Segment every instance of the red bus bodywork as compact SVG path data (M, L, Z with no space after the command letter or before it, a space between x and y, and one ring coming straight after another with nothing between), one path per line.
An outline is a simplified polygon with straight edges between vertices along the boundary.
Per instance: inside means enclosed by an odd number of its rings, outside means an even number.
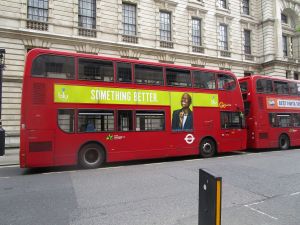
M105 160L108 162L178 156L199 154L199 145L203 139L210 138L215 142L218 153L246 149L246 131L243 127L228 129L221 128L220 112L243 112L244 107L238 82L234 75L227 71L219 71L157 63L147 62L136 60L105 57L101 56L57 51L42 49L34 49L29 52L27 56L24 74L22 99L21 114L20 155L20 164L21 168L73 165L78 164L78 152L87 143L97 143L105 150ZM213 94L218 94L219 106L215 108L207 107L193 107L194 123L194 130L177 132L171 130L171 119L172 115L170 106L162 105L144 105L69 103L58 103L54 101L54 86L59 84L68 85L75 85L85 87L99 87L162 91L170 91ZM153 86L130 83L116 83L116 62L130 63L132 65L139 64L163 67L165 80L165 68L174 68L193 71L199 70L213 73L230 75L236 83L234 90L219 90L201 89L190 87ZM135 116L136 110L159 110L165 112L165 128L161 131L117 131L117 122L115 117L115 130L108 132L80 133L78 125L78 109L101 109L110 110L117 114L119 110L132 110ZM72 57L75 63L75 79L62 79L31 76L33 62L41 55L50 55ZM114 82L109 82L78 80L78 58L112 61L114 66ZM58 125L58 109L74 109L74 132L68 133L61 130ZM187 143L192 136L192 143ZM135 119L131 123L136 124Z
M239 81L242 91L243 98L245 105L246 122L248 134L247 135L247 148L259 149L268 148L278 148L285 149L291 146L300 146L300 124L298 120L300 116L300 82L272 77L259 75L253 75L248 77L240 78ZM290 87L284 90L279 90L279 88ZM263 87L261 87L263 81ZM283 138L287 140L282 140Z

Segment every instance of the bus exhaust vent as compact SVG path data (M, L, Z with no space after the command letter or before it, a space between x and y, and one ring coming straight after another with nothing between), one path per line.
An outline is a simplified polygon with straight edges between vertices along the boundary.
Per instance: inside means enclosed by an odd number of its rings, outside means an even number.
M52 151L52 142L30 142L29 145L29 152L41 152Z
M259 133L259 139L268 139L268 133Z
M264 109L263 97L258 97L258 101L259 109L262 110Z
M33 84L32 95L32 100L33 104L45 104L46 102L46 85L43 83L35 83Z

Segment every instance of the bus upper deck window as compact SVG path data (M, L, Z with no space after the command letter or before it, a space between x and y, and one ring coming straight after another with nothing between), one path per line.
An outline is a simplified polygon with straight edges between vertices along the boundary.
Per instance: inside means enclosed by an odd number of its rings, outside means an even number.
M117 80L118 82L131 83L132 81L132 75L131 64L129 63L117 63Z
M290 82L289 85L290 95L298 95L297 84L295 83Z
M51 78L70 79L75 79L74 58L72 57L53 55L39 55L33 62L31 71L31 75L34 77L46 77Z
M199 71L193 71L194 81L194 87L199 88L210 89L214 89L216 88L215 75L214 73Z
M274 82L275 92L278 94L289 94L289 89L288 84L287 82L275 81Z
M163 69L162 67L158 67L142 65L135 65L135 83L141 84L154 85L162 85L164 84L163 73Z
M94 80L112 82L114 77L114 72L113 63L109 61L104 61L89 59L79 59L79 79L88 80Z
M166 75L167 85L169 86L173 86L190 87L191 85L191 76L190 71L184 70L175 69L167 68L166 71Z
M236 83L234 79L234 78L229 75L225 74L218 74L218 89L221 90L232 90L236 87Z

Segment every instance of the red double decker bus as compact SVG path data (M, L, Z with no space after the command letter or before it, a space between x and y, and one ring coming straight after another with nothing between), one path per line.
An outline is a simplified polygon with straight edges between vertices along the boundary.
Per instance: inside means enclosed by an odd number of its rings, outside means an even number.
M243 97L245 108L245 115L248 133L247 148L261 149L262 148L272 148L287 149L291 146L300 146L300 82L295 80L279 79L274 77L270 77L257 75L253 75L245 78L240 78L239 81Z
M112 58L94 55L64 52L42 49L34 49L28 53L26 61L23 86L21 113L20 167L38 167L80 164L86 168L92 168L99 167L103 162L107 162L191 155L200 155L204 157L211 157L216 153L246 149L246 131L244 127L243 112L244 108L240 90L237 79L231 72L210 70L193 67L188 67L126 59Z

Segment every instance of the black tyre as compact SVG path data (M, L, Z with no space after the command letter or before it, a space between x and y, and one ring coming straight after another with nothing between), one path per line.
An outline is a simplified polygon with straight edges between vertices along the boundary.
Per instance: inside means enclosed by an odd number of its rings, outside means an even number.
M208 158L214 156L216 153L216 146L215 142L211 139L210 138L207 138L203 139L200 145L200 155L204 158Z
M279 147L281 150L285 150L289 149L290 145L290 141L288 136L284 134L282 134L281 136L280 134L279 141Z
M97 144L92 143L84 146L82 148L79 153L78 158L79 163L83 168L90 169L97 168L101 166L105 160L105 153L102 147Z

